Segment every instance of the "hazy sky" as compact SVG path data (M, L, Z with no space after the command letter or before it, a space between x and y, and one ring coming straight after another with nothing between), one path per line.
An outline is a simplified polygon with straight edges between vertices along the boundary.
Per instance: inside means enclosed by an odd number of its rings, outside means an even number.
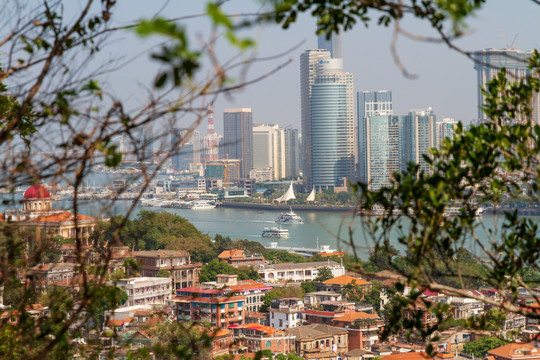
M417 75L416 80L404 77L392 58L390 47L394 28L378 27L375 23L366 28L361 24L344 34L344 56L345 70L355 75L355 91L384 89L393 91L394 111L396 115L405 114L411 108L432 107L439 119L450 117L467 123L476 117L477 97L476 73L470 60L441 44L419 42L400 37L397 47L401 60L410 73ZM286 31L274 25L259 26L241 34L257 39L256 56L260 58L275 56L299 45L299 47L274 60L256 62L249 67L248 78L257 78L290 59L291 63L278 72L229 96L220 96L215 105L216 130L221 133L223 109L231 107L249 107L253 109L254 123L275 123L285 126L300 127L299 55L305 50L316 48L315 21L309 14L305 14ZM469 21L468 35L456 43L465 50L477 50L485 48L506 48L502 33L510 43L518 35L514 43L515 49L526 50L540 47L540 7L529 0L487 0L488 4ZM135 103L143 93L135 85L148 85L155 73L155 68L148 60L151 41L138 39L126 32L114 46L114 50L126 56L137 55L137 59L108 79L113 83L118 95ZM130 0L120 3L119 11L115 21L119 24L125 24L136 18L147 18L159 10L165 17L179 17L204 12L204 2L191 0L175 1L164 1ZM182 21L192 41L197 43L199 38L208 36L211 24L205 17ZM254 0L231 0L225 3L224 8L230 14L258 11L261 2ZM421 35L433 34L429 28L419 20L410 20L402 24L408 31ZM235 57L236 50L221 43L216 49L217 55L221 61ZM204 75L210 69L206 68L200 74Z

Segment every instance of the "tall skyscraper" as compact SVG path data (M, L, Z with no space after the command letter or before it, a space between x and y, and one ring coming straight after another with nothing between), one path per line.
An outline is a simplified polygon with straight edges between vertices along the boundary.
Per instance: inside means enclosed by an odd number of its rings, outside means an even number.
M248 179L250 170L253 168L253 127L252 112L251 108L224 109L224 156L230 159L240 159L240 176Z
M529 77L533 75L528 67L528 59L533 55L533 51L523 51L512 49L500 49L488 48L474 53L473 56L475 61L474 68L477 72L477 77L478 117L479 122L487 119L481 109L485 104L485 98L480 88L485 88L486 84L496 76L504 66L506 73L506 77L511 83ZM533 109L533 121L540 122L540 94L536 94L531 105Z
M340 179L344 177L350 178L354 176L357 150L357 144L354 123L353 75L343 71L343 59L320 59L317 77L311 88L311 167L312 179L308 186L323 190L332 189L337 186Z
M308 50L301 54L300 59L300 80L301 102L301 121L302 143L302 164L304 184L310 188L312 174L311 173L311 87L315 82L319 60L328 59L331 57L330 51L317 49L315 50Z
M423 157L423 155L428 155L428 150L436 146L436 117L431 107L424 109L414 109L410 110L407 119L406 129L403 131L405 143L403 148L405 153L403 158L420 165L420 170L429 173L430 169Z
M285 139L284 130L280 129L278 125L255 125L253 128L253 142L258 145L253 148L253 168L257 170L272 169L272 180L278 180L284 178L286 173L285 148Z
M369 185L369 189L373 191L378 190L383 187L391 185L394 172L399 172L402 168L402 145L404 140L402 131L405 125L406 117L401 116L381 115L374 115L364 117L365 149L366 163L365 167L366 179Z
M300 153L300 142L298 129L289 129L284 129L285 143L285 157L286 167L285 178L294 178L299 175Z
M454 135L454 129L458 122L455 120L450 118L446 118L441 121L436 123L436 145L437 149L441 150L441 145L444 139L448 138L452 139Z
M331 58L336 58L343 59L343 33L341 30L339 34L332 33L328 39L327 38L326 34L318 35L318 49L326 50L330 52Z
M381 90L379 91L367 91L357 92L357 106L358 138L358 177L360 181L367 182L366 171L366 148L365 125L365 118L377 115L385 116L389 116L393 115L392 98L392 91Z
M195 130L191 131L185 128L173 128L171 135L171 157L173 170L178 171L185 170L189 170L189 164L200 162L201 158L201 151L200 147L201 143L200 138L200 133Z
M139 133L139 136L137 140L137 161L148 161L153 162L154 148L153 128L151 123L147 123L141 130Z

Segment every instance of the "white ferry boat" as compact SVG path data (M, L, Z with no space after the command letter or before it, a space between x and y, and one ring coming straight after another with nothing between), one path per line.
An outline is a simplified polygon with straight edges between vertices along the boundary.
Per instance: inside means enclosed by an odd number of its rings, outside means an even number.
M212 202L206 201L194 201L190 209L193 210L203 210L216 208L216 204Z
M270 227L272 228L264 228L263 232L262 233L262 237L279 238L289 238L290 236L289 231L286 229L279 228L275 227Z
M291 207L291 209L290 210L286 212L282 212L279 216L276 221L277 223L286 224L303 224L303 219L295 213L294 212Z

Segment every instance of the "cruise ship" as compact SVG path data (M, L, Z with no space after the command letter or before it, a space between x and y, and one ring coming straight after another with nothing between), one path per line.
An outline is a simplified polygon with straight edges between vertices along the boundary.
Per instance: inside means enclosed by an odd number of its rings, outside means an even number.
M286 229L274 227L270 227L272 228L264 228L263 232L262 233L262 237L279 238L289 238L290 236L289 231Z
M276 221L277 223L286 224L303 224L303 219L295 213L294 212L291 207L291 209L290 210L286 212L282 212L279 216Z

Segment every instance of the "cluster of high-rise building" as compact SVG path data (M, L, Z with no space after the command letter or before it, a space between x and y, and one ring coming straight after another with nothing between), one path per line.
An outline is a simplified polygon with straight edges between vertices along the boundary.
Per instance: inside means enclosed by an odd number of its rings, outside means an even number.
M405 115L394 115L392 92L387 90L356 92L356 111L353 74L344 70L342 33L328 37L319 35L317 49L306 50L300 56L301 133L296 129L269 124L255 124L252 108L237 108L225 109L223 113L223 137L214 132L214 110L209 106L207 135L203 136L194 129L174 128L171 135L172 167L175 171L198 170L207 177L221 177L227 180L252 179L258 182L302 177L306 192L313 188L320 191L342 188L347 179L355 179L368 183L372 191L390 184L394 173L405 170L411 162L419 165L420 171L430 172L425 157L431 147L439 148L445 138L452 137L456 121L452 119L438 120L432 108L412 109ZM474 53L474 65L478 78L478 121L486 121L482 108L485 104L485 97L481 89L505 67L507 80L513 81L534 76L528 68L526 60L533 52L510 49L485 49ZM540 120L540 95L536 94L531 104L534 121ZM153 147L151 128L145 127L140 136L140 142Z

